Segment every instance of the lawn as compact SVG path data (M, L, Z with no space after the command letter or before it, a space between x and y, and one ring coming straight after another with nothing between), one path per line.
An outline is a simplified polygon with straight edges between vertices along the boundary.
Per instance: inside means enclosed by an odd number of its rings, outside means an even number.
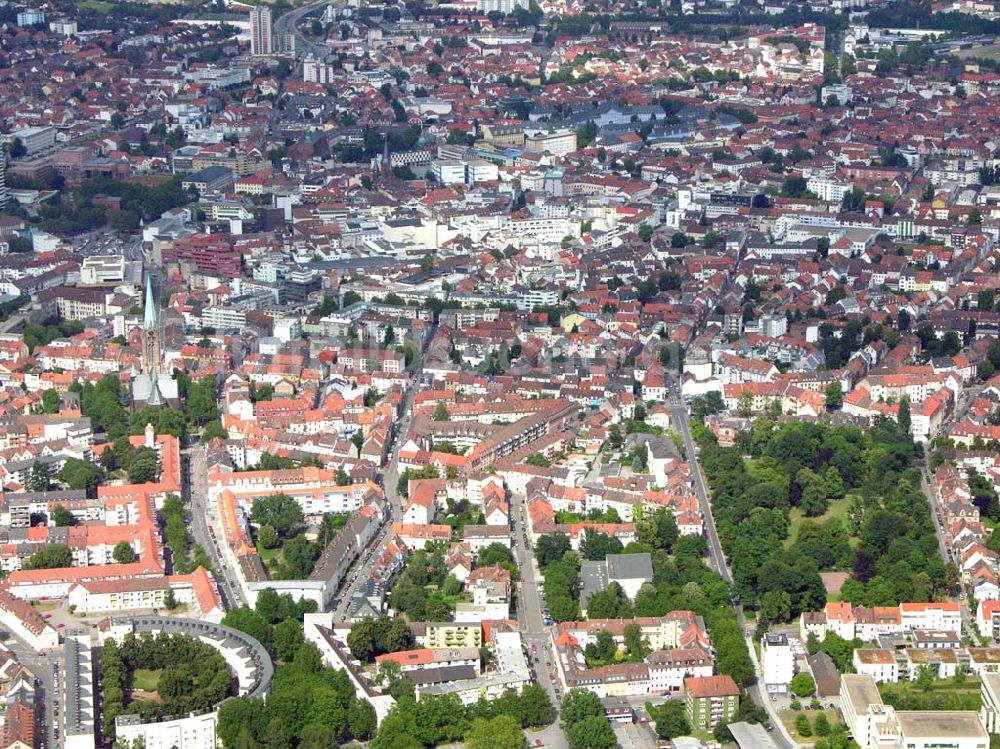
M40 612L44 613L53 611L60 608L62 604L60 601L38 601L33 603L33 606Z
M159 679L162 672L158 670L136 669L133 673L133 689L145 692L157 692Z
M113 6L113 4L109 2L105 2L101 0L85 0L77 3L78 7L96 11L100 13L106 13L110 11Z
M257 551L262 561L265 565L272 559L279 556L281 551L280 547L272 549L266 549L259 544L257 544Z
M805 520L811 520L821 523L826 520L835 517L842 518L846 524L853 499L852 495L849 494L842 499L829 501L828 511L824 515L812 518L806 518L798 507L791 508L789 512L789 536L784 542L785 548L791 547L797 537L799 529Z
M831 728L841 723L839 715L836 709L792 711L791 709L779 711L779 717L793 739L802 744L809 745L813 745L819 737L814 734L808 737L801 736L796 729L795 725L797 716L801 714L807 716L811 725L815 724L816 716L822 712L826 715Z
M879 684L878 688L886 704L891 704L901 710L967 710L978 711L981 707L981 680L969 677L961 683L957 683L952 679L942 679L933 681L930 691L924 691L914 682L909 681L896 684Z

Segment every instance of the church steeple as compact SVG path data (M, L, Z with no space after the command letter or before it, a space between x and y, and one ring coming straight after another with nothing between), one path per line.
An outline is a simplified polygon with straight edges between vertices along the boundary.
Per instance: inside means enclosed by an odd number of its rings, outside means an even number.
M151 275L147 273L144 306L144 320L142 333L143 347L143 372L149 379L150 385L149 396L146 402L148 406L159 407L165 405L166 401L159 387L159 368L161 359L160 334L157 309L152 287Z
M144 329L147 330L157 327L158 323L158 317L152 287L151 274L147 274L146 279L146 285L144 303Z

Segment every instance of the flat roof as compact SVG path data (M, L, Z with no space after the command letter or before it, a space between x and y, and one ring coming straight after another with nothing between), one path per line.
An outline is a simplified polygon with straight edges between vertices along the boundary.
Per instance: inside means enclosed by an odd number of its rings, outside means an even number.
M841 676L842 686L853 706L856 715L868 715L870 705L881 705L883 702L874 680L871 676L862 674L845 674Z
M976 712L970 711L897 711L896 716L904 740L920 738L976 738L988 742L989 738Z
M728 724L729 729L734 739L741 749L779 749L778 745L762 725L758 724L751 724L742 721Z

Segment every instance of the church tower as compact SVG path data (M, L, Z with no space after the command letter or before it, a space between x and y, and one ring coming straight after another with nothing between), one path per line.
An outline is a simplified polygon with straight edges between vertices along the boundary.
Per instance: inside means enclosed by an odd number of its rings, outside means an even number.
M159 387L159 368L161 360L160 333L158 314L152 288L151 275L147 273L144 306L144 318L142 334L143 350L143 372L149 379L150 386L149 395L146 404L153 407L161 407L167 403Z

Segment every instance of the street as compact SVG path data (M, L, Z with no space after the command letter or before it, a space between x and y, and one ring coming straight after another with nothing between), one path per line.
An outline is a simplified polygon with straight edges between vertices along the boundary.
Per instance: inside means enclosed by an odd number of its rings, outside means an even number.
M38 723L39 749L56 749L61 743L64 734L62 730L63 712L61 707L63 696L61 692L56 692L57 678L56 670L64 657L62 648L41 654L8 632L3 631L4 646L14 654L18 662L33 672L38 681L36 688L35 700L39 708L35 713ZM55 729L60 726L60 739L55 738Z
M564 749L568 746L565 736L558 723L558 715L562 686L555 665L557 656L550 632L544 623L538 573L534 556L527 541L527 530L530 526L528 521L527 506L522 496L515 493L511 499L510 515L514 526L512 532L516 544L513 549L521 578L517 585L517 618L531 665L534 670L536 682L546 688L554 707L555 717L554 723L534 736L542 739L545 746Z
M707 486L690 429L687 407L678 399L668 403L671 424L681 434L703 520L709 555L709 565L718 572L728 584L732 585L733 581L716 529ZM748 624L741 605L734 604L739 625L744 634L755 673L755 679L746 687L755 704L766 710L774 729L772 737L782 749L793 749L797 745L785 728L769 699L761 681L762 671L753 640L754 628Z
M221 554L209 529L208 518L210 512L215 519L216 532L221 534L222 530L213 507L209 509L207 499L207 472L205 448L197 444L182 451L182 500L190 512L191 520L189 527L194 542L202 546L211 560L219 592L227 609L245 605L246 600L242 591L226 561Z

